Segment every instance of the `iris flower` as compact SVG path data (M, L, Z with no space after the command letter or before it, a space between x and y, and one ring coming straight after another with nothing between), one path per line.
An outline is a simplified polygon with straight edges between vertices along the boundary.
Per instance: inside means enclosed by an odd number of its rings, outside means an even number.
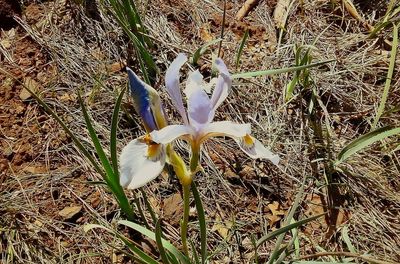
M172 102L182 119L183 124L177 125L166 125L166 122L159 122L164 120L160 101L154 89L142 82L132 71L128 70L131 91L133 96L137 111L144 121L147 134L130 142L123 150L121 154L121 185L132 189L140 187L158 176L161 172L167 159L170 143L179 138L186 140L191 146L191 159L190 170L193 175L197 170L201 146L210 137L226 136L234 139L243 151L252 158L269 159L275 166L279 161L279 157L264 147L262 143L251 135L251 124L239 124L229 121L223 121L213 122L216 110L227 97L231 89L232 79L224 62L218 58L215 62L219 75L208 84L204 82L203 77L198 70L189 73L184 92L187 99L187 111L185 110L179 85L179 71L187 60L185 54L179 54L167 70L165 80L166 91L171 98ZM215 87L210 98L207 93L215 82Z

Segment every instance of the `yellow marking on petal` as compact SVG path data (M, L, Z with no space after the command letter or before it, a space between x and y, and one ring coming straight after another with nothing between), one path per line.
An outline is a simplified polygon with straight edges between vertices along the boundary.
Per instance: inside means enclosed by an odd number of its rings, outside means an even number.
M144 140L142 141L148 145L152 144L152 139L150 135L150 134L147 133L145 136L143 136L142 140Z
M154 158L158 156L160 152L161 145L159 144L151 143L153 144L149 144L148 147L147 152L147 156L150 158Z
M254 141L252 137L248 134L247 134L243 137L243 141L246 146L252 146L254 143Z

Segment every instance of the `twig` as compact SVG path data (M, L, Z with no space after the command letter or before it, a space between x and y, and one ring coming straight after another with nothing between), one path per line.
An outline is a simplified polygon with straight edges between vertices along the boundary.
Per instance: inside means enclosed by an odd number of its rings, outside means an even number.
M250 11L261 1L259 0L246 0L246 1L237 13L235 19L240 21L244 19L243 18L247 16Z

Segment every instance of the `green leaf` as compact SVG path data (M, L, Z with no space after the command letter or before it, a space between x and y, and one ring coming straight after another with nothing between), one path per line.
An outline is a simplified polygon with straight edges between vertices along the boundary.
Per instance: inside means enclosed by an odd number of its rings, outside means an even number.
M292 229L291 231L293 239L294 239L294 253L296 257L299 257L300 255L300 242L298 234L298 229ZM294 218L293 217L290 223L294 223L296 222Z
M201 258L202 264L206 263L207 257L207 233L204 208L202 204L200 195L194 182L193 181L191 187L198 215L200 230L201 250Z
M85 183L89 185L98 185L107 186L107 183L103 181L86 181Z
M238 73L232 75L232 78L250 78L260 76L269 75L273 75L277 74L290 72L297 71L305 69L319 66L325 64L335 61L336 60L327 60L325 61L319 62L306 65L289 67L287 68L276 69L261 71L250 72Z
M208 47L209 47L214 44L219 42L223 40L220 38L208 42L202 46L197 49L193 54L192 60L191 63L195 65L197 65L198 61L203 54L207 51Z
M353 141L349 144L339 153L337 161L335 163L336 166L357 152L363 149L376 142L387 138L388 137L398 134L400 134L400 127L394 128L390 126L387 126L368 133L360 137Z
M305 182L303 181L299 191L296 195L295 200L289 211L289 212L285 219L283 223L284 226L286 226L290 223L294 224L292 220L293 220L294 215L300 203L300 201L303 195ZM269 263L273 263L279 256L282 252L281 250L280 252L281 245L283 241L284 237L284 233L283 233L279 235L275 245L275 247L269 261Z
M118 237L125 245L145 263L148 264L159 264L156 260L137 247L127 238L115 231L111 229L101 225L97 224L88 224L83 227L83 228L85 232L87 232L95 228L100 228Z
M343 263L352 264L357 264L354 262L343 262L327 261L294 261L289 263L294 264L345 264Z
M166 264L170 263L162 242L162 237L161 220L159 219L156 223L156 229L155 236L158 249L163 263Z
M85 121L88 131L96 150L96 152L106 172L106 175L105 180L108 182L113 176L114 172L105 153L103 148L102 147L97 135L91 122L89 115L81 97L80 93L78 91L78 98L80 106L81 106Z
M114 181L119 181L119 171L118 167L117 148L117 130L119 117L119 113L122 100L124 94L127 88L123 88L118 97L113 111L111 127L110 140L110 147L111 159L114 172Z
M119 177L115 175L108 158L105 153L102 147L95 130L91 122L89 115L79 92L78 93L78 99L84 116L85 122L91 138L96 150L97 155L98 155L104 169L106 173L104 177L103 177L111 191L113 192L121 209L131 221L134 219L134 215L133 211L125 194L119 182Z
M238 50L236 58L236 69L239 65L240 59L245 45L247 40L249 36L249 31L247 28L244 34Z
M383 93L381 99L375 118L371 128L374 130L378 122L384 111L387 100L389 93L390 86L392 79L395 65L397 49L398 45L398 28L399 27L394 24L393 25L393 41L392 45L391 54L388 71L386 80Z
M135 230L140 233L149 238L155 241L156 240L155 233L133 222L124 220L120 220L119 222L118 220L118 224L124 225ZM186 256L182 254L179 250L168 241L164 239L161 239L163 245L166 250L171 253L183 263L188 264L190 264L190 262Z
M309 222L319 218L320 217L325 215L325 213L318 215L307 218L288 225L283 227L268 234L259 239L256 246L257 248L267 241L281 234L285 233L294 228L296 228Z
M348 249L351 253L356 253L356 250L352 243L348 234L348 226L344 226L341 232L341 235L343 240L346 244Z
M190 241L191 247L193 256L193 260L195 264L200 264L200 262L196 249L195 245L191 239Z
M287 102L293 97L294 87L295 89L297 82L298 84L298 77L297 73L296 73L292 80L289 83L286 88L285 93L285 101Z

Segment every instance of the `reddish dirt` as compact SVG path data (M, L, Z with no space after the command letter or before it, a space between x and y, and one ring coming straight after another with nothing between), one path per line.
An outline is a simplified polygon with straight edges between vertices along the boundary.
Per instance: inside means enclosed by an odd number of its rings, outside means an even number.
M54 121L50 119L36 103L31 103L33 98L28 95L23 95L23 87L21 83L29 84L37 89L37 94L47 85L54 73L55 69L48 61L47 57L41 50L40 46L27 36L17 27L6 32L2 32L0 40L7 44L5 48L6 52L9 56L0 53L0 62L1 68L16 78L16 80L4 74L0 74L0 150L0 174L3 178L9 170L17 171L25 167L24 164L32 161L47 149L57 149L65 138L65 136L60 139L48 139L47 133L55 126Z

